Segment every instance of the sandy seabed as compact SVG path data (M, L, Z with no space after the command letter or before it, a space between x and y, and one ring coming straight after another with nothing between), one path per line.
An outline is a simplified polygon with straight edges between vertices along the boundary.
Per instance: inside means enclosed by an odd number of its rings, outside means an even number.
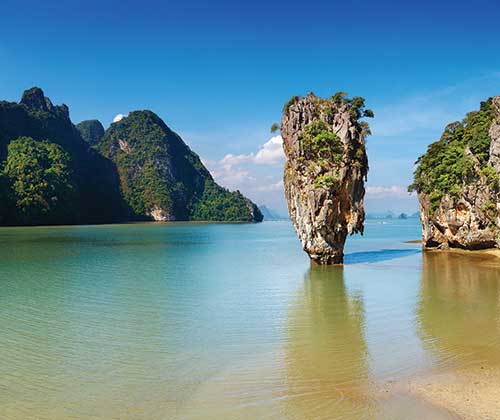
M446 409L454 413L460 418L466 420L500 420L500 367L490 367L480 366L471 368L466 368L453 372L436 374L411 383L410 388L411 393L422 398L432 404Z

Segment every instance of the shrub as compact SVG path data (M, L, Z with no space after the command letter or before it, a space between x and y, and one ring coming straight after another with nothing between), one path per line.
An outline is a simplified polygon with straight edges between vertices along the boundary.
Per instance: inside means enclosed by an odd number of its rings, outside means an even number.
M328 174L322 174L317 177L314 182L314 187L317 188L322 188L322 187L326 188L330 188L334 186L336 181L334 177L332 175Z
M325 122L319 120L315 120L305 126L301 135L300 140L303 153L306 158L316 159L320 158L337 165L342 162L343 152L343 147L342 143L336 134L332 132Z
M493 191L498 192L499 180L495 170L488 165L490 140L488 131L493 119L491 99L481 103L480 110L467 114L463 121L452 123L446 126L440 140L429 145L426 153L417 160L417 167L414 173L414 180L407 190L428 194L431 202L431 214L437 209L443 196L448 193L452 198L459 198L464 183L472 177L478 176L473 160L465 153L469 149L479 161L482 166L481 173L485 176L490 187Z
M70 170L70 157L61 147L48 141L36 141L30 137L20 137L9 144L7 151L7 158L3 172L8 184L11 196L20 218L23 223L35 224L50 223L63 223L75 216L76 194L76 189L72 179L72 174Z
M300 97L296 95L294 96L292 96L285 104L283 108L283 112L285 113L288 112L289 109L291 105L292 105L300 99Z

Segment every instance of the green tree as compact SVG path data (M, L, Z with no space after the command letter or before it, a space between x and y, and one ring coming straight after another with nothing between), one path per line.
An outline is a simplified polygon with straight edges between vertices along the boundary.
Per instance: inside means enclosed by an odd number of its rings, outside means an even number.
M429 145L426 153L417 160L417 167L414 173L414 181L409 187L409 191L414 191L428 195L431 203L431 214L437 209L443 197L447 194L451 197L456 199L460 197L464 185L469 179L483 175L486 179L492 192L497 194L499 186L498 176L495 170L488 163L489 156L490 138L488 132L493 120L492 99L481 103L480 110L468 113L461 122L455 122L447 125L439 140ZM473 153L479 164L475 166L473 158L468 153Z
M72 180L72 175L70 169L70 157L61 147L48 141L36 141L30 137L20 137L8 144L6 162L3 172L6 179L19 221L26 224L37 224L68 223L76 219L76 189Z

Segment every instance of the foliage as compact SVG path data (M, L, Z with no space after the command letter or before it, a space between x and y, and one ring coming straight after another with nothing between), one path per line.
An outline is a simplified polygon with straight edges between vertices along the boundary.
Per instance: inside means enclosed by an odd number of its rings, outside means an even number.
M330 188L334 186L336 181L334 177L332 175L328 174L322 174L317 177L314 181L314 187L317 188L325 187L326 188Z
M345 92L336 92L331 98L334 103L338 105L341 105L347 102L348 100L346 99L347 95L347 93Z
M101 152L116 163L120 176L123 195L135 219L149 219L151 211L154 207L159 207L177 220L257 221L259 213L257 209L253 218L250 208L252 203L237 192L233 193L217 185L196 154L192 152L179 136L169 129L159 117L150 111L136 111L110 127L98 147Z
M7 181L3 175L3 173L0 169L0 224L3 224L8 219L9 205L9 198L8 194Z
M481 210L491 219L495 219L498 213L497 210L497 206L495 202L490 201L486 203L485 203Z
M354 97L348 101L349 106L350 104L349 112L353 121L358 121L361 117L374 118L374 112L370 109L365 109L365 99L361 97Z
M82 122L77 128L71 123L67 106L54 106L38 87L25 92L20 104L0 101L0 224L106 223L134 219L150 219L149 213L156 204L181 220L188 220L192 218L212 220L259 220L260 213L254 204L238 193L232 193L217 185L196 154L154 114L148 111L132 113L132 117L113 124L101 140L102 127L98 121ZM219 209L210 213L206 208L213 204ZM30 137L31 140L15 141L20 137ZM125 141L120 147L120 139ZM32 180L36 183L28 185Z
M315 120L305 126L300 138L303 155L304 155L306 159L321 160L325 160L330 163L337 165L342 164L343 150L343 146L338 136L330 130L326 123L321 120Z
M203 220L234 221L247 222L254 221L262 221L262 215L257 207L243 196L239 191L231 192L224 188L218 185L210 179L206 179L205 184L201 198L194 203L191 210L190 215L190 220ZM253 206L252 210L255 214L253 218L248 206Z
M100 121L93 119L95 120L91 120L83 121L76 125L76 127L80 133L82 137L88 144L93 145L97 144L101 140L104 135L105 131Z
M70 166L70 157L61 147L47 141L37 141L29 137L20 137L9 144L5 166L3 172L8 184L12 200L15 206L20 221L29 224L63 223L70 220L76 211L76 188L73 182Z
M300 136L300 140L303 158L309 163L308 168L309 172L316 172L315 168L319 165L320 174L316 176L314 183L315 188L326 187L328 188L333 186L335 182L335 177L331 174L342 164L344 156L344 147L338 136L330 129L324 121L320 120L314 120L305 126Z
M363 112L363 117L370 118L374 118L374 112L370 109L365 109Z
M292 105L300 99L300 97L296 95L294 96L292 96L285 104L283 108L283 113L287 113L291 105Z
M494 191L498 191L498 176L493 168L488 165L490 140L488 131L493 119L491 100L481 103L480 110L467 114L463 121L449 124L445 129L439 141L433 143L428 147L427 152L418 159L416 163L418 165L414 173L414 180L408 190L426 194L430 197L432 214L438 207L443 196L447 194L456 199L460 196L463 184L469 179L481 175L485 176L489 185ZM471 152L478 161L482 168L480 174L476 172L473 157L468 156L467 149Z
M57 106L52 104L49 99L45 97L41 89L35 88L24 93L21 104L0 101L0 163L6 159L8 146L11 141L20 137L30 137L37 141L48 139L62 148L70 157L69 163L77 194L75 204L78 208L74 213L55 223L107 223L126 219L125 208L120 194L118 174L112 162L102 156L96 151L89 148L69 118L68 109L65 105ZM2 224L30 224L35 222L28 220L13 206L8 206L12 211L9 216L3 218Z
M277 123L273 123L270 129L270 132L273 133L274 133L279 130L279 125Z

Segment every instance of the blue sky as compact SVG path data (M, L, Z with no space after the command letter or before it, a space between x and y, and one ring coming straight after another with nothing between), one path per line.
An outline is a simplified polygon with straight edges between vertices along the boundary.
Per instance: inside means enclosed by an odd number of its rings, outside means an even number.
M368 141L370 168L366 206L368 211L411 211L417 209L416 199L403 192L411 179L413 163L431 141L435 141L446 123L462 118L467 111L477 108L479 101L500 92L500 6L493 1L348 1L211 1L65 1L19 1L3 0L0 13L1 36L0 41L0 98L17 101L23 90L34 85L42 87L53 102L68 104L74 122L97 117L107 126L116 114L139 109L151 109L160 115L203 159L220 182L230 188L238 188L255 200L284 212L285 206L280 183L283 165L276 139L271 140L269 125L280 120L282 105L290 96L311 91L324 97L341 90L364 98L377 117L371 122L373 135Z

